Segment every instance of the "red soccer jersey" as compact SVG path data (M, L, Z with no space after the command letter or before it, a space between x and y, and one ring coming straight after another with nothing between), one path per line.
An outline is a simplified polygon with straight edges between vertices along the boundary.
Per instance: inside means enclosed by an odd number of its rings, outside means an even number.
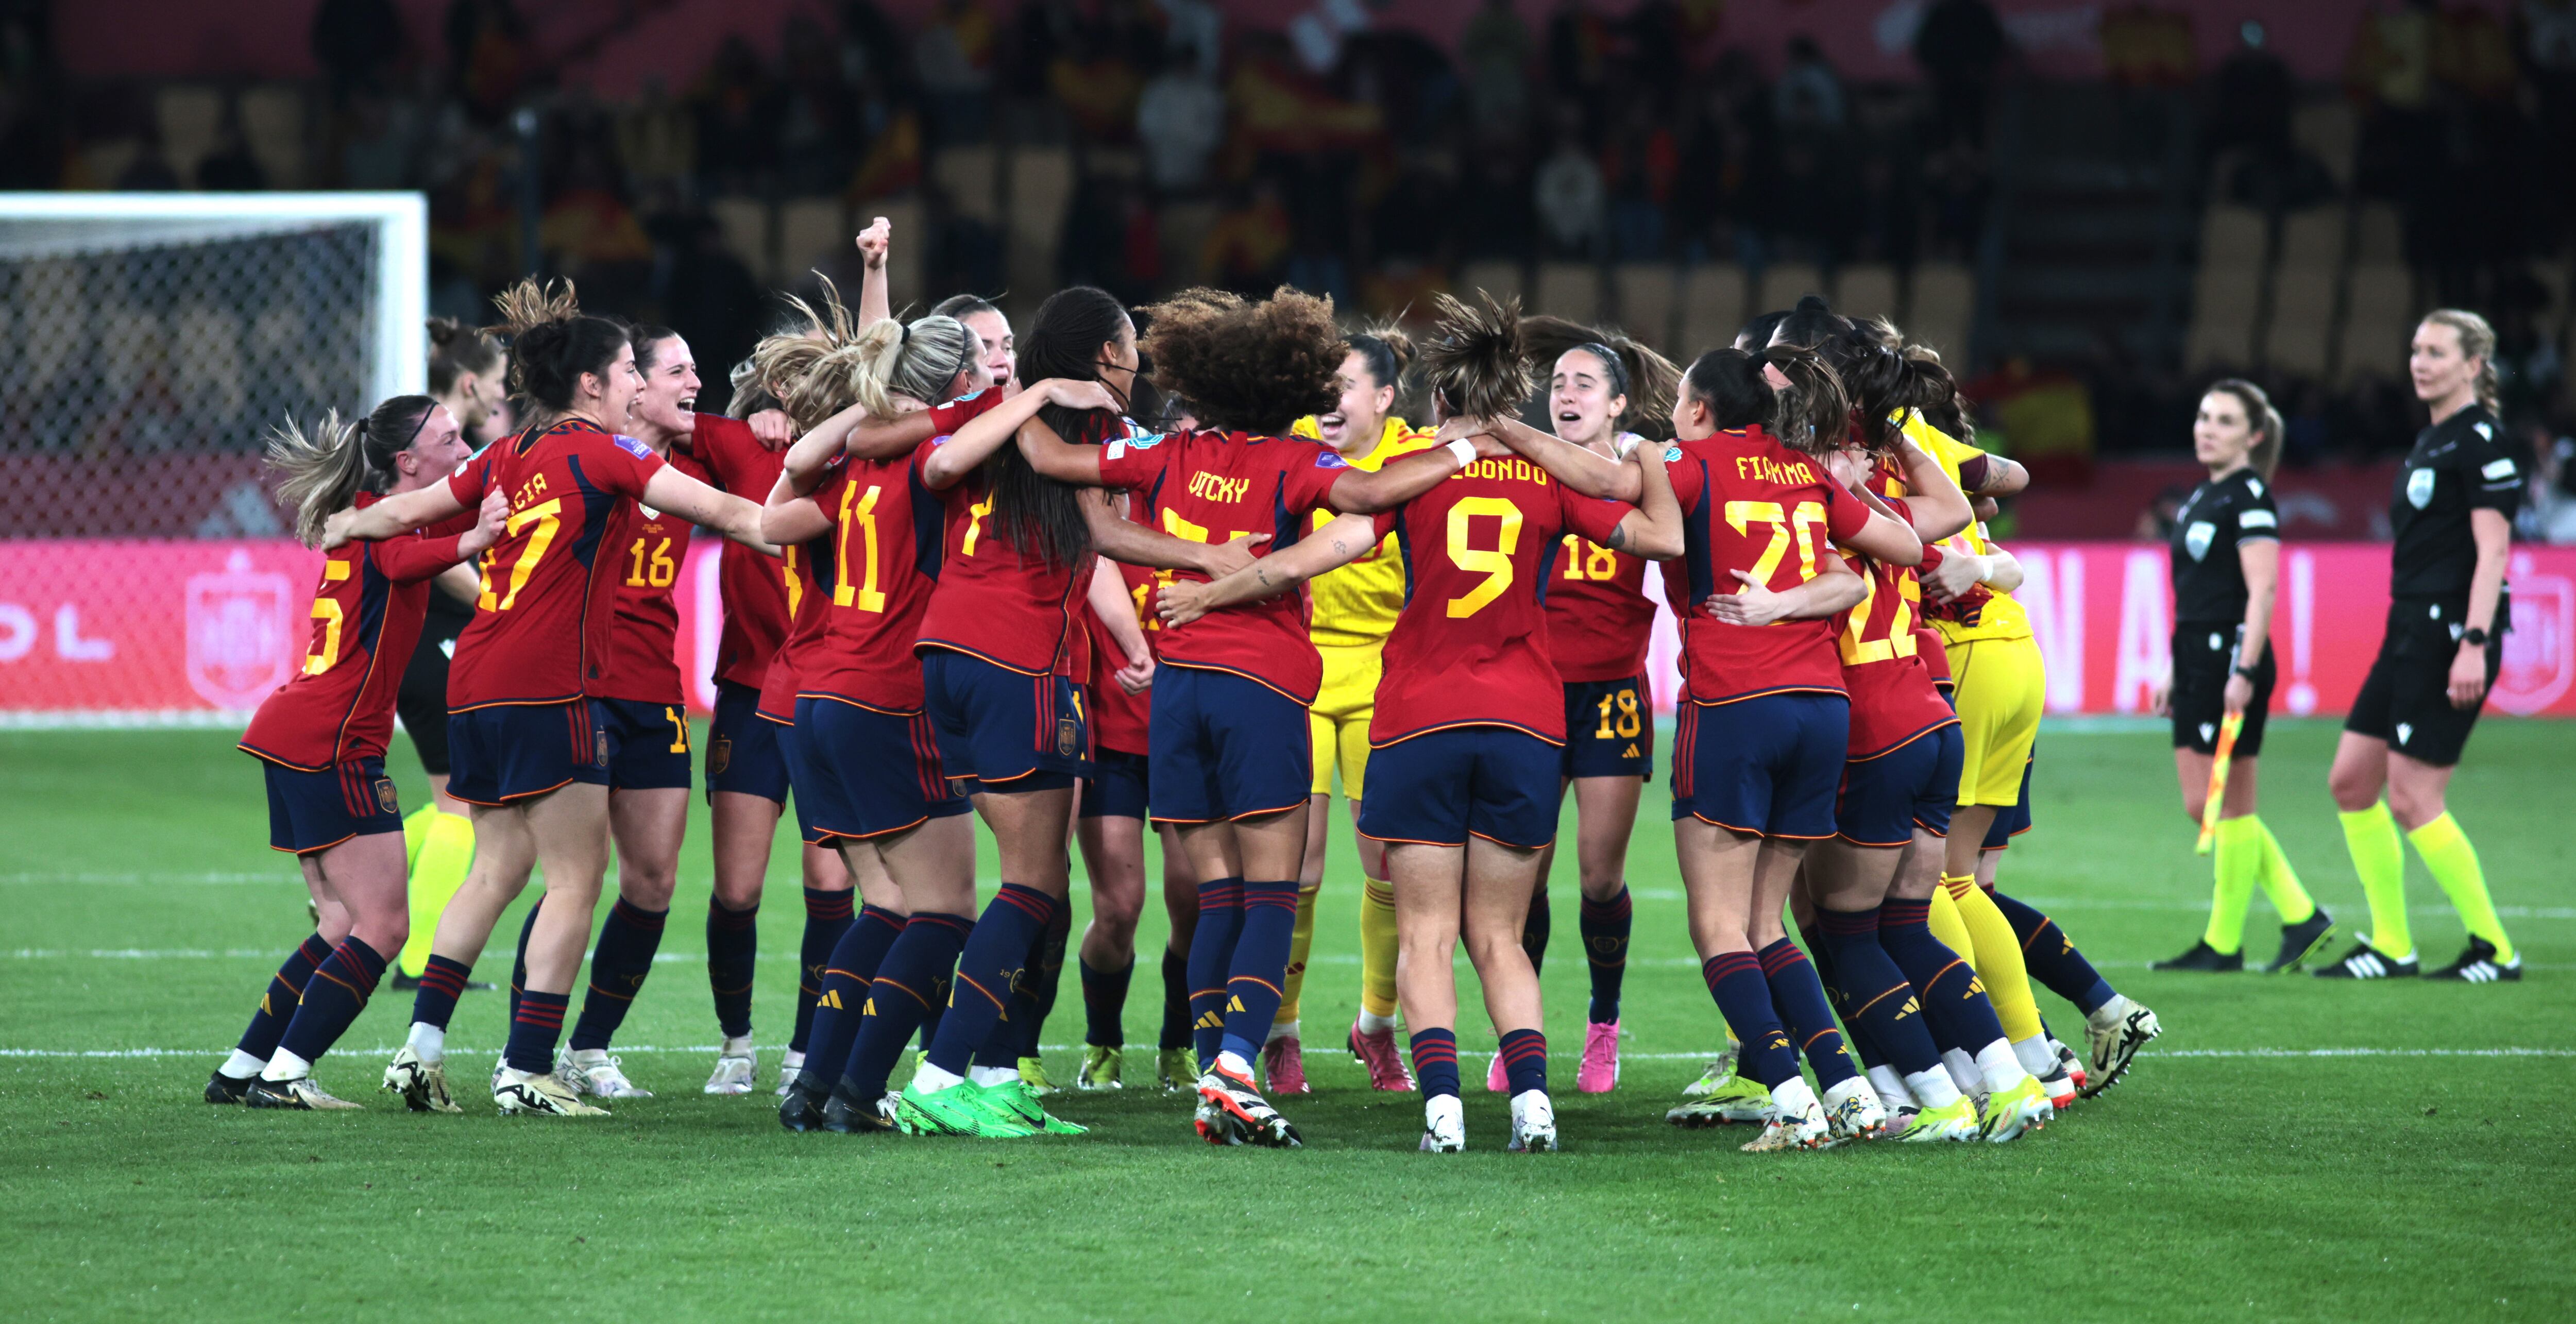
M717 679L759 689L793 614L788 598L788 581L783 562L729 539L721 547L719 572L724 615L715 671ZM755 439L747 423L715 414L697 413L689 453L704 467L711 486L764 505L783 467L783 453L769 451Z
M307 771L321 770L346 761L383 755L393 725L395 696L420 634L434 575L459 562L458 536L474 527L475 515L464 514L417 532L378 542L351 541L327 554L309 615L315 624L299 672L261 703L238 747L268 761ZM380 498L361 491L354 504L362 510Z
M694 525L677 517L639 504L621 539L606 674L593 692L598 697L676 705L684 703L681 671L676 657L679 617L672 591L686 557ZM686 454L673 454L670 465L705 482L707 471Z
M575 419L498 442L461 466L448 482L452 495L471 510L491 491L504 493L512 510L503 536L481 559L482 587L474 617L460 633L450 673L449 705L452 712L493 705L567 702L596 693L605 678L620 536L662 459L644 444Z
M1572 533L1562 537L1556 566L1547 585L1545 600L1551 658L1564 683L1619 680L1643 674L1656 608L1643 589L1645 561L1633 555L1606 548Z
M952 435L968 422L1002 403L1005 397L1005 391L996 385L933 407L929 410L934 438Z
M782 567L786 597L792 605L787 628L765 672L756 710L763 718L793 726L796 697L801 687L800 658L823 627L822 594L816 573L818 564L832 554L829 535L782 548Z
M1082 595L1086 591L1094 557L1086 553L1070 566L1053 565L1035 548L1025 553L994 528L988 475L981 468L938 494L944 508L944 531L938 583L922 623L916 651L938 648L961 652L1026 675L1056 674L1081 681L1089 675L1089 637L1082 620ZM939 433L928 445L945 444L948 435ZM1119 435L1133 431L1121 421Z
M1133 696L1117 683L1114 673L1126 663L1124 651L1096 612L1085 612L1092 645L1091 701L1092 735L1097 748L1141 755L1149 753L1151 690ZM1159 581L1156 570L1111 562L1123 580L1138 623L1151 649L1159 644L1163 627L1152 602Z
M1848 757L1855 760L1878 756L1958 719L1939 693L1921 654L1923 646L1918 632L1920 589L1912 568L1890 566L1852 551L1841 551L1847 563L1864 578L1870 595L1835 619L1838 652L1851 705ZM1887 498L1901 517L1910 517L1901 498Z
M1565 740L1562 681L1549 658L1546 609L1541 602L1567 531L1596 542L1607 538L1630 507L1575 494L1524 459L1480 459L1378 522L1380 535L1390 527L1398 533L1407 579L1405 604L1388 638L1370 729L1373 748L1448 726L1493 725L1525 731L1554 744Z
M1189 542L1226 542L1247 534L1268 534L1272 541L1254 549L1255 557L1295 542L1310 513L1325 506L1335 481L1349 466L1337 453L1315 442L1203 431L1144 436L1108 442L1099 461L1104 486L1130 490L1141 521ZM1275 689L1302 704L1312 704L1321 679L1321 661L1308 633L1305 595L1279 595L1214 612L1165 632L1156 651L1165 664L1231 672ZM1205 575L1181 570L1170 577L1205 583Z
M1820 556L1832 554L1827 541L1849 539L1867 524L1867 508L1825 474L1821 465L1754 428L1667 445L1665 461L1684 519L1687 546L1678 573L1668 565L1664 578L1670 604L1680 623L1684 695L1695 703L1712 704L1787 691L1844 692L1841 668L1833 646L1834 624L1828 619L1787 619L1756 627L1716 622L1699 604L1714 593L1742 591L1735 569L1753 574L1774 591L1785 591L1815 577Z
M914 714L924 706L922 669L914 648L937 576L943 513L938 497L920 481L917 459L933 448L926 443L915 452L883 460L836 463L812 497L834 521L834 530L813 549L815 590L811 629L801 637L795 659L798 693L833 697L891 713Z

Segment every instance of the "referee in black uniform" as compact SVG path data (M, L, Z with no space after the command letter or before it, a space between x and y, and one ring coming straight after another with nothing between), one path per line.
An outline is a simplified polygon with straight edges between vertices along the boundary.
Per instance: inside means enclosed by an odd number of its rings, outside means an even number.
M2262 886L2283 921L2280 951L2267 971L2294 969L2330 938L2333 921L2307 895L2274 836L2256 815L2258 761L2277 670L2269 638L2279 579L2279 519L2269 482L2279 456L2283 421L2262 390L2250 382L2232 378L2212 384L2200 404L2194 430L2195 455L2210 471L2177 513L2169 554L2176 615L2169 678L2157 706L2172 718L2172 738L2185 812L2195 827L2201 822L2219 735L2225 717L2242 714L2216 830L2214 899L2203 938L2179 957L2155 964L2161 970L2241 971L2243 931L2253 889Z
M2381 647L2346 722L2329 783L2370 908L2373 931L2319 977L2358 979L2414 976L2420 970L2406 915L2400 827L2459 914L2470 939L2457 961L2424 977L2478 983L2518 981L2520 960L2498 920L2473 847L2444 805L2445 790L2501 663L2501 638L2511 623L2505 577L2511 523L2523 486L2523 463L2510 449L2496 410L2495 335L2477 313L2437 309L2414 332L2409 364L2413 384L2432 419L2403 461L2392 502L2392 599Z

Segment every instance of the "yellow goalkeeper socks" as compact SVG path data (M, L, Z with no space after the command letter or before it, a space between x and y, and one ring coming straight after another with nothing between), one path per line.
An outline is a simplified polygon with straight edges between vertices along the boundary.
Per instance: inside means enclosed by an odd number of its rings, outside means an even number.
M2264 864L2260 822L2250 817L2222 819L2215 825L2214 873L2215 883L2212 906L2203 941L2222 956L2239 954L2252 891Z
M398 957L398 968L405 974L417 979L426 966L435 932L444 909L467 877L474 851L474 831L470 819L441 811L433 804L413 813L405 822L406 842L411 864L408 891L410 933Z
M1281 1003L1274 1017L1274 1027L1293 1027L1299 1019L1302 989L1311 951L1320 884L1300 886Z
M1398 948L1395 903L1391 883L1371 879L1365 883L1360 916L1361 969L1362 986L1361 1003L1363 1012L1373 1017L1390 1018L1397 1014L1396 971Z
M2451 814L2447 812L2407 834L2436 882L2448 896L2469 933L2494 945L2497 963L2511 963L2516 953L2498 918L2486 886L2477 853Z
M2403 877L2403 847L2393 815L2383 800L2364 810L2339 814L2348 848L2371 913L2372 931L2367 939L2372 947L2387 957L2400 961L2414 955L2405 901Z
M2316 908L2312 898L2304 889L2275 836L2256 815L2247 815L2243 821L2254 824L2262 851L2262 863L2257 879L2285 926L2305 923L2314 916Z
M1944 875L1942 880L1972 941L1974 965L2007 1038L2017 1044L2044 1034L2016 932L2001 911L1978 886L1973 876Z
M1926 921L1934 938L1945 947L1974 966L1975 946L1958 908L1946 888L1936 887L1931 897Z

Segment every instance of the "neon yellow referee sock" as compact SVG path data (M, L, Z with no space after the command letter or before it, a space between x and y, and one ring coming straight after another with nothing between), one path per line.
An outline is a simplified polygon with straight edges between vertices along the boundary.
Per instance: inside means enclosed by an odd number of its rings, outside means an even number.
M1316 904L1321 884L1300 886L1291 941L1291 948L1282 991L1282 1000L1274 1018L1274 1027L1293 1026L1299 1019L1302 988L1311 952L1314 931Z
M406 842L411 864L408 891L410 933L398 957L398 968L405 974L417 979L425 968L436 929L445 907L467 877L474 851L474 831L470 819L441 811L433 804L413 813L405 822Z
M2215 882L2212 906L2203 941L2220 955L2234 955L2241 951L2245 921L2255 883L2264 861L2259 821L2243 816L2219 821L2215 828L2214 870Z
M1396 972L1398 948L1395 903L1391 883L1372 879L1365 882L1360 917L1362 1010L1373 1017L1393 1017L1397 1012Z
M2513 961L2514 949L2499 920L2485 883L2477 853L2451 814L2447 812L2407 834L2432 876L2448 896L2468 932L2494 945L2498 963Z
M2248 814L2244 821L2255 824L2263 851L2261 869L2257 878L2284 924L2293 925L2306 922L2314 916L2316 908L2313 900L2303 887L2276 838L2257 816Z
M2403 847L2393 815L2383 800L2362 811L2339 813L2355 870L2368 903L2372 919L2371 946L2390 958L2402 960L2414 955L2406 908L2403 877Z
M2007 917L1978 886L1973 876L1944 875L1941 880L1973 942L1973 963L2007 1038L2017 1044L2044 1034L2018 938Z

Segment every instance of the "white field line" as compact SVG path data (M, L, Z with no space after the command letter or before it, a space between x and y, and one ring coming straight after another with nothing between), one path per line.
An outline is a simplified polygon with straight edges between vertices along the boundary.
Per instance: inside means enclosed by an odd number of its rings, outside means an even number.
M2576 1048L2520 1047L2467 1049L2358 1047L2301 1049L2260 1047L2240 1049L2209 1049L2151 1050L2142 1055L2157 1060L2292 1060L2360 1058L2576 1058ZM95 1050L0 1048L0 1058L41 1059L120 1059L199 1058L220 1059L228 1050L221 1048L195 1049L146 1048ZM613 1050L620 1054L715 1054L718 1045L619 1045ZM1621 1053L1624 1061L1709 1061L1724 1055L1722 1048L1692 1052ZM336 1050L341 1056L385 1057L396 1051L394 1045ZM448 1055L469 1058L496 1058L500 1049L449 1046ZM1080 1045L1041 1045L1044 1052L1074 1052ZM1490 1058L1493 1052L1461 1049L1461 1057ZM761 1051L782 1052L785 1045L760 1045ZM1550 1056L1572 1060L1578 1053L1561 1051Z

